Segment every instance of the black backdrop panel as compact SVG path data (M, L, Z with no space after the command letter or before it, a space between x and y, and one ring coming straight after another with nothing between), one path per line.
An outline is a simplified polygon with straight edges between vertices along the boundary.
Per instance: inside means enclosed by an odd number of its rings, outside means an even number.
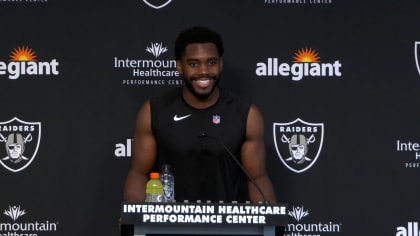
M0 185L0 234L75 235L118 235L118 221L123 184L130 160L132 138L137 110L146 99L182 84L182 79L175 73L173 49L175 37L182 29L195 25L203 25L214 29L223 35L226 50L222 85L238 95L254 102L264 114L268 170L280 203L289 203L290 220L285 235L418 235L420 190L417 183L420 169L419 103L420 79L416 42L420 40L420 3L413 1L262 0L226 1L136 0L114 1L0 0L1 37L0 52L0 85L2 93L0 120ZM294 163L286 141L294 135L303 135L308 143L307 161L303 164ZM12 158L8 141L20 135L24 149L22 160ZM160 53L152 53L152 49L159 49Z

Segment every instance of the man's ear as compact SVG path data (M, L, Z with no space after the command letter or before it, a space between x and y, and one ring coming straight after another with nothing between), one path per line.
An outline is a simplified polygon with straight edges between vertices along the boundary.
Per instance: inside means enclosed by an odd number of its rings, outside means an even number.
M182 74L183 72L182 65L180 60L176 60L176 69L178 72L178 73Z
M224 70L223 69L223 57L220 57L219 61L220 65L220 71Z

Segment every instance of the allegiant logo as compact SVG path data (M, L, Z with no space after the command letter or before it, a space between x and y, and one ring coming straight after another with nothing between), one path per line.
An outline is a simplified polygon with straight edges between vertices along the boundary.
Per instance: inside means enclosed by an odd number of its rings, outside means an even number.
M318 54L315 50L306 48L302 48L296 52L294 57L292 63L280 63L280 60L277 58L267 58L267 62L257 62L256 75L260 77L291 77L293 81L299 81L305 77L341 77L341 70L342 64L337 60L332 63L322 63Z
M58 66L59 64L56 59L51 60L50 62L46 61L38 61L35 52L31 48L23 46L14 49L11 53L10 57L9 62L0 61L0 75L7 75L9 79L13 80L17 79L22 75L59 75Z

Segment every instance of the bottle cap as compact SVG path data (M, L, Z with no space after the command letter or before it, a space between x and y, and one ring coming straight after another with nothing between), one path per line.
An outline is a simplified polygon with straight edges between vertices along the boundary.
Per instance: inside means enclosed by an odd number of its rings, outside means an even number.
M150 178L157 179L155 178L159 178L159 173L157 172L151 172L150 174Z

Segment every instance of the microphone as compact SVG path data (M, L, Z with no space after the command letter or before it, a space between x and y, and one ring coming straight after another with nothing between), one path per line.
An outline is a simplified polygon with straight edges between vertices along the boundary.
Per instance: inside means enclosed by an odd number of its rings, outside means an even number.
M214 139L222 146L229 155L242 170L248 178L256 188L260 194L263 199L263 203L268 204L268 202L263 192L256 182L255 181L246 170L243 166L235 157L226 145L218 138L211 135L209 135L205 132L199 132L198 136L201 138L205 138L206 137Z

